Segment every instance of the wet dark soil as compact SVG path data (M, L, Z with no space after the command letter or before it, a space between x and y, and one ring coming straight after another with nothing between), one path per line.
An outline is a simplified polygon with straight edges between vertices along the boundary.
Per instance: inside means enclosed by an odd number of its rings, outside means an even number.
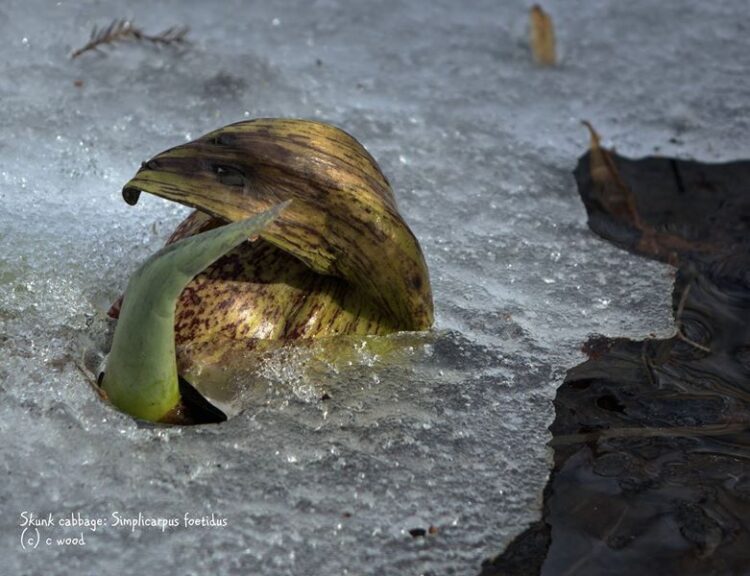
M554 401L556 417L551 427L554 467L544 494L543 518L520 536L499 556L484 563L481 576L556 575L750 575L750 162L711 164L657 157L631 160L594 146L578 163L575 174L592 231L623 249L678 266L672 297L677 335L668 339L633 340L593 336L582 347L590 359L570 370Z

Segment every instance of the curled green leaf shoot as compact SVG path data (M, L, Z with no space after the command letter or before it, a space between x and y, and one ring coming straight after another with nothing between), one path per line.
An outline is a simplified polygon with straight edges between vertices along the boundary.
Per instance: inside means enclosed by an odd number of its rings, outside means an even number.
M180 294L192 278L225 254L249 238L257 235L291 203L286 202L255 216L196 235L168 245L148 259L129 280L102 382L102 386L109 400L121 410L137 418L159 422L180 405L180 396L175 347L175 307Z

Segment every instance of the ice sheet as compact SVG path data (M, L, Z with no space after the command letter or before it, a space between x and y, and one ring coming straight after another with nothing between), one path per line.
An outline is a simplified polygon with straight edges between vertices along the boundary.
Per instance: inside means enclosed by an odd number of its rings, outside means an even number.
M0 7L0 207L0 413L3 570L10 574L207 573L307 574L468 574L537 517L548 468L552 398L567 369L581 361L580 345L590 333L636 337L669 333L672 269L619 251L589 233L571 172L588 141L579 121L588 118L624 155L667 154L721 161L750 155L748 49L742 2L551 2L545 5L556 23L562 62L553 70L534 67L526 43L527 2L268 2L56 2L9 0ZM261 116L297 116L333 122L364 142L392 182L402 212L421 242L431 271L437 315L434 334L402 337L394 357L382 358L356 343L356 361L342 369L313 365L303 352L291 350L269 361L255 390L259 406L220 426L174 429L142 427L98 401L77 365L86 348L100 346L104 313L140 260L157 249L187 210L145 195L135 208L123 203L119 190L148 156L230 122ZM189 48L177 51L133 44L70 60L68 55L86 41L91 28L119 17L131 18L149 33L183 23L191 27ZM41 528L41 545L24 550L22 512L61 518L73 514L106 519L110 525L84 534L85 546L46 544L46 536L77 536L81 529ZM221 517L225 527L124 528L112 526L115 511L122 517ZM408 530L432 526L438 533L413 539Z

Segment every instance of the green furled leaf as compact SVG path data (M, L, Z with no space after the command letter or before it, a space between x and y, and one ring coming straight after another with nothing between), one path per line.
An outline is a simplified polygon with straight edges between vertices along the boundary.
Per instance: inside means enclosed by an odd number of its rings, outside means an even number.
M180 399L176 359L174 326L176 301L191 279L217 259L249 238L258 234L290 204L286 202L252 218L214 229L168 245L147 260L131 277L115 331L113 343L102 382L102 386L112 404L133 416L147 420L159 421L179 405Z

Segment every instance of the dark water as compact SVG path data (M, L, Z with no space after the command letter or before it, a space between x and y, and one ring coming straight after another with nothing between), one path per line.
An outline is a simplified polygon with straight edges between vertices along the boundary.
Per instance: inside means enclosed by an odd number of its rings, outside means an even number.
M544 494L543 519L516 539L503 554L485 563L481 575L750 575L750 233L750 161L711 165L665 158L628 159L594 149L580 160L575 173L592 231L626 250L678 265L673 294L673 309L677 333L672 339L639 341L593 337L582 346L590 359L569 371L554 400L556 415L553 425L554 468Z

